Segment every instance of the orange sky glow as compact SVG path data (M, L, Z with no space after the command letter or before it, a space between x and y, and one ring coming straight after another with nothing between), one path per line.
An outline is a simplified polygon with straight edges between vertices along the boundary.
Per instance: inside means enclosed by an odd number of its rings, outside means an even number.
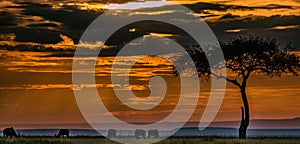
M13 52L1 50L0 72L5 76L1 77L1 82L0 93L2 97L1 102L1 115L6 115L5 119L1 119L1 123L50 123L54 121L57 123L75 123L84 122L76 103L74 96L71 78L72 68L72 58L61 58L57 57L49 58L40 57L48 53L30 52ZM131 73L130 77L133 79L130 86L122 85L110 85L110 67L113 57L107 57L105 58L99 58L96 67L96 74L97 87L106 105L111 111L111 113L123 120L131 122L159 120L171 112L177 102L179 91L176 90L179 84L177 78L169 74L170 70L169 64L162 59L145 57L140 62L144 65L153 66L143 68L139 67L131 69ZM274 119L293 118L299 116L300 107L299 100L300 88L299 79L292 76L285 76L271 79L257 75L251 77L247 91L248 92L252 118L255 119ZM157 108L144 112L140 112L123 107L114 96L113 88L120 90L133 90L137 96L144 96L149 94L149 90L147 81L154 75L161 76L166 80L167 84L172 85L164 100ZM223 121L238 120L240 116L239 108L242 104L238 89L234 86L228 83L224 100L220 110L215 121ZM206 104L209 93L209 82L205 82L201 81L201 90L198 105L191 121L198 121ZM162 68L159 64L165 65ZM58 121L57 117L61 118Z

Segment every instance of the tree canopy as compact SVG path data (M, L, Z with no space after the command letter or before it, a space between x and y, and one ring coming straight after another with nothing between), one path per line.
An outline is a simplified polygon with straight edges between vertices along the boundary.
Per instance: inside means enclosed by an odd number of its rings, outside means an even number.
M235 74L236 74L236 78L243 77L248 77L252 73L265 75L266 76L272 77L276 76L280 77L284 74L291 74L295 76L298 76L300 68L300 59L298 55L292 51L294 50L290 44L286 45L282 45L278 43L276 39L263 38L259 37L252 37L254 36L243 37L241 36L236 38L229 41L220 43L224 56L226 68ZM211 76L211 69L208 62L205 54L203 50L199 48L199 45L194 45L193 47L187 48L187 51L192 58L195 64L198 71L199 76L203 78ZM182 69L189 67L187 66L182 66ZM180 61L180 58L177 60ZM210 52L213 53L213 51Z

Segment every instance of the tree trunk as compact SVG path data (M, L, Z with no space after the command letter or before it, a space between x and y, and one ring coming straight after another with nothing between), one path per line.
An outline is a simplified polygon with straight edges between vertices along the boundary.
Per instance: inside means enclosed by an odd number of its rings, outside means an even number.
M249 111L249 106L247 97L246 92L246 87L244 86L245 87L241 87L241 94L244 107L241 107L242 115L239 131L239 138L242 139L246 139L246 135L247 129L249 125L249 120L250 116Z

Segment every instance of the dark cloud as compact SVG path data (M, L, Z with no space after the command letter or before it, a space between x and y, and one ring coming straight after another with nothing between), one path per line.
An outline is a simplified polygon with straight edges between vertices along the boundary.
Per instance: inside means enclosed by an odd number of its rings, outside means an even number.
M192 10L196 12L199 12L203 10L213 10L224 11L230 8L230 6L228 6L220 4L207 3L203 2L198 2L200 3L192 4L186 4L185 6Z
M195 4L188 4L184 5L186 6L192 10L196 12L200 12L204 10L215 10L219 11L234 10L246 10L263 9L292 9L295 7L291 6L282 5L272 4L264 6L244 6L232 5L218 4L202 2L199 2Z
M57 28L60 26L58 24L52 23L40 23L36 24L30 24L26 26L30 27L45 28L49 28L47 29L52 28Z
M220 20L227 19L234 19L239 18L241 17L237 15L233 15L228 13L228 14L225 15L220 18Z
M259 8L262 9L292 9L295 7L291 6L282 5L274 4L270 4L265 6L259 7L252 7L257 9Z
M63 52L61 53L68 52L72 52L73 54L74 50L68 49L67 50L62 48L47 47L42 45L32 45L24 44L20 44L15 46L7 45L0 45L0 50L4 50L17 51L26 51L43 52Z
M53 30L44 29L34 28L35 27L27 28L23 28L17 27L19 28L15 28L9 29L16 34L16 38L15 40L19 42L34 42L43 44L47 44L51 43L53 44L57 43L61 40L59 36L62 32Z
M300 17L298 16L285 16L275 15L277 16L265 17L259 17L251 16L235 19L233 19L229 21L222 21L222 17L219 22L209 23L209 24L215 33L219 40L224 41L228 40L239 35L251 35L267 37L274 38L278 39L281 43L285 44L290 43L297 49L295 50L300 50L300 43L297 39L300 32L299 26L298 28L288 29L271 29L277 26L288 26L299 25L300 21ZM236 30L234 29L238 29L242 30L240 32L232 33L227 33L226 30ZM225 17L232 17L229 15Z
M0 12L0 27L4 27L2 28L6 27L5 28L9 26L13 26L17 24L16 20L14 15L8 12L4 11Z
M278 26L298 25L300 21L300 17L298 16L282 16L278 15L269 17L261 17L249 16L238 19L234 19L230 21L221 21L222 18L223 20L225 16L226 18L231 17L235 17L231 15L226 15L222 17L221 18L220 21L209 23L213 29L217 31L221 31L231 29L265 29Z
M101 14L101 12L97 12L89 11L79 10L75 7L71 6L66 6L60 9L53 9L51 5L46 4L26 3L27 7L23 10L23 14L28 15L40 16L48 20L60 22L64 24L65 25L64 29L80 30L84 30L95 18Z
M0 13L0 30L2 33L6 32L15 33L17 37L16 40L22 42L52 43L52 44L60 42L59 34L64 34L69 36L76 42L78 42L81 35L88 25L97 17L101 14L101 12L89 11L83 11L71 6L67 6L61 9L53 9L52 6L53 5L28 2L20 2L16 3L21 6L11 6L10 8L20 8L22 5L22 9L20 9L20 13L16 14L10 13L9 11ZM18 24L26 22L26 17L31 17L33 16L37 16L45 20L43 21L35 21L35 19L30 20L28 25L22 26L18 26ZM22 15L20 16L16 15Z
M103 11L87 11L78 9L78 7L65 5L58 9L53 8L48 0L48 3L29 1L19 1L16 6L6 6L7 9L16 9L21 12L17 14L7 11L2 11L0 14L0 29L1 33L14 33L16 36L15 41L22 42L32 42L44 44L54 44L61 41L60 34L68 35L77 44L84 31L93 20L103 13ZM287 30L283 30L269 29L273 27L280 26L298 25L300 22L300 16L280 16L262 17L250 16L242 17L228 13L220 17L219 21L210 22L209 24L219 40L227 40L235 36L249 34L263 36L274 37L280 39L283 43L291 42L294 46L300 50L300 42L297 40L299 29ZM104 50L102 55L111 55L121 49L125 44L134 39L150 33L150 32L159 33L164 33L177 35L170 38L178 42L185 42L189 43L193 40L181 31L171 26L163 26L158 23L144 23L139 25L133 25L125 27L117 32L107 41L107 45L114 45L115 47L110 50ZM202 18L209 17L214 17L218 15L204 11L207 10L225 11L229 9L237 9L241 10L246 9L292 9L295 7L282 5L270 5L255 7L218 4L200 2L195 4L187 4L184 5L198 13L205 14ZM22 45L17 46L1 46L1 49L28 51L49 51L54 52L51 56L74 56L68 51L62 50L47 48ZM32 16L39 16L42 20L38 21L34 21L24 26L19 26L22 21L20 15L24 18ZM235 29L243 29L243 31L236 33L227 33L226 30L232 30ZM135 27L138 31L135 33L129 33L128 31L131 27Z

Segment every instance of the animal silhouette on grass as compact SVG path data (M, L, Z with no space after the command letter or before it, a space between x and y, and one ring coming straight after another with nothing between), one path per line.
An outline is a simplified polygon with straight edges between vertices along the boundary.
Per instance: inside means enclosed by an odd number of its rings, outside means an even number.
M11 137L9 138L13 138L13 136L17 138L21 137L20 136L20 134L17 134L13 127L9 127L11 128L5 128L3 131L3 136L6 138Z
M59 132L54 136L58 138L61 137L65 137L63 136L69 137L69 130L67 129L60 129Z
M148 138L158 138L159 137L159 133L157 129L152 129L154 130L148 130Z
M146 136L146 131L141 129L136 129L134 135L136 139L144 138L145 140Z

